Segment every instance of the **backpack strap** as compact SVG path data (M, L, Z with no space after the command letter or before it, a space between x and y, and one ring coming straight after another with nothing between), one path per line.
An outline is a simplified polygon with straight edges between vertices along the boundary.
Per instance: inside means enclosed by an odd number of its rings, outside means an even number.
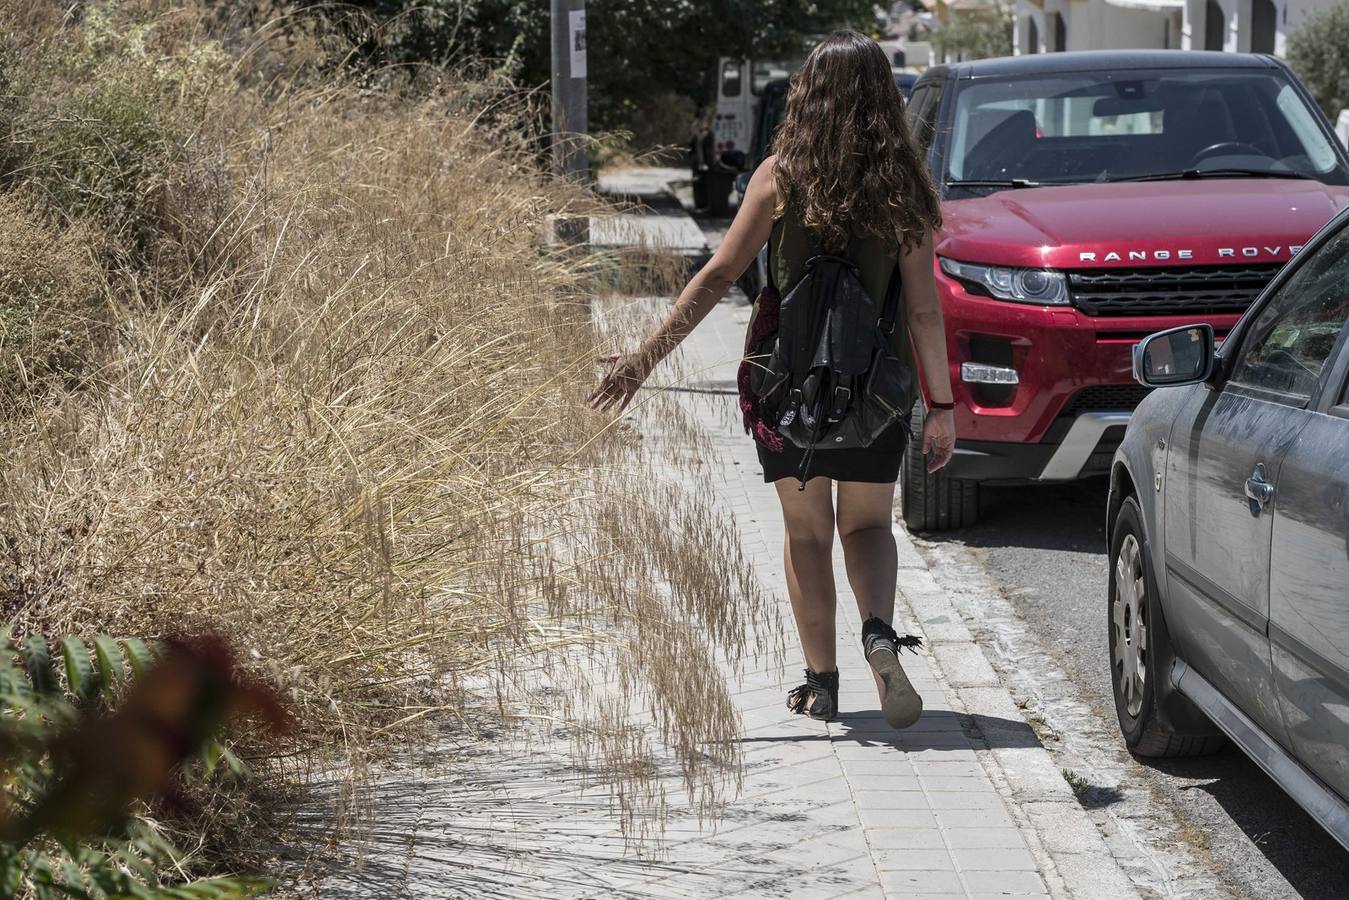
M897 260L887 286L885 298L880 319L878 321L878 326L884 334L889 335L893 333L897 321L902 291L902 283L899 264Z
M785 229L784 220L780 218L774 221L767 244L766 277L767 283L776 293L780 293L776 283L774 271L774 239L781 228Z

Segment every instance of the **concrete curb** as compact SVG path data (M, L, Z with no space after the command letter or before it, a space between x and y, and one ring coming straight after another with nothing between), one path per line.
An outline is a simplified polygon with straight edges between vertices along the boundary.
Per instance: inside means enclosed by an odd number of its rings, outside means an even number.
M1056 766L1048 750L1042 746L960 614L937 583L906 530L896 521L894 531L899 552L899 592L923 632L933 672L981 733L986 747L977 754L987 774L1004 796L1053 896L1086 900L1124 900L1140 896Z

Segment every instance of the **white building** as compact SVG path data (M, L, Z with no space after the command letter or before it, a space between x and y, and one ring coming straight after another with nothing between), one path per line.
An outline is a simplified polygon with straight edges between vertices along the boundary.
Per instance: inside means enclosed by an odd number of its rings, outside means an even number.
M1014 52L1019 54L1071 50L1108 49L1198 49L1285 54L1287 35L1298 28L1311 12L1327 7L1335 0L1016 0L1014 8Z

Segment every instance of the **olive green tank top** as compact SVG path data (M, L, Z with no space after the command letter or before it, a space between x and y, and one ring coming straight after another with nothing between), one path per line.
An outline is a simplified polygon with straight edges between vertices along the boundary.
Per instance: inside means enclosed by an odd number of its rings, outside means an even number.
M801 221L799 215L789 203L781 218L775 221L770 236L770 260L772 278L781 296L786 296L804 276L807 260L825 251ZM858 265L859 279L879 311L883 307L889 282L898 260L898 248L895 243L872 236L852 239L844 255ZM896 355L916 371L901 293L891 345Z

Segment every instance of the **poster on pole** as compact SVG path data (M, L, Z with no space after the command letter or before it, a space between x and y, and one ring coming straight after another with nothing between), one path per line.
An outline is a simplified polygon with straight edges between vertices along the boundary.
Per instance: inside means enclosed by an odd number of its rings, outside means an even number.
M570 77L575 78L586 78L586 10L571 10L569 16Z

